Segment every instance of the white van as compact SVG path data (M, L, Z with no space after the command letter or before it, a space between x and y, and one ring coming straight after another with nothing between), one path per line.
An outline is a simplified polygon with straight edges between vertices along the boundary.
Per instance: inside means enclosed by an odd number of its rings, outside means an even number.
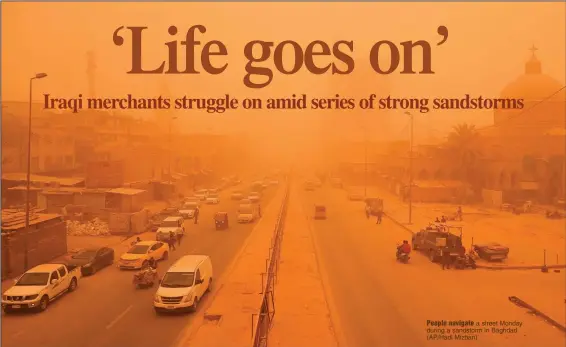
M238 223L253 223L259 216L259 209L257 205L255 204L241 204L238 209Z
M187 255L182 257L171 266L160 281L160 285L154 297L154 308L157 313L164 312L171 312L181 310L187 310L196 311L199 301L211 287L213 277L212 264L209 256L201 255Z

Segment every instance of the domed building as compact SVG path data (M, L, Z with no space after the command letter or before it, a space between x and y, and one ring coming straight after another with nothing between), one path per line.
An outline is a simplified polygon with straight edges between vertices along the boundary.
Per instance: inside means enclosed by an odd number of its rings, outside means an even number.
M494 110L494 125L480 130L483 146L482 152L486 159L482 162L484 174L483 179L485 190L502 193L502 197L494 200L508 201L526 199L530 199L543 203L550 203L564 198L565 160L566 89L560 82L543 73L542 64L535 54L536 48L533 46L531 58L526 62L523 74L503 88L500 97L504 99L521 99L525 102L522 110Z

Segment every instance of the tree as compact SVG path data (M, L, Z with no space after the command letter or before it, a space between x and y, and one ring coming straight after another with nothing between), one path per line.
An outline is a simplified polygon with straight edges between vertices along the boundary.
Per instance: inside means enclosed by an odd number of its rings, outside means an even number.
M446 146L450 159L458 163L461 179L469 183L476 189L479 182L480 182L479 171L476 167L481 156L481 140L480 135L474 125L463 123L453 127L452 132L449 134Z

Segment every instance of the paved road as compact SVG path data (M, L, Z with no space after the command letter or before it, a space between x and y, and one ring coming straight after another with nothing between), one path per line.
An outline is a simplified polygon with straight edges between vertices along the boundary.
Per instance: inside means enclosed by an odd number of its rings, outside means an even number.
M410 239L410 235L387 218L382 225L376 225L374 218L367 220L364 213L363 202L349 202L344 191L330 188L323 188L313 192L303 192L301 196L306 211L312 216L315 204L326 204L328 212L328 220L311 221L320 261L328 292L332 313L345 347L363 346L412 347L438 345L439 341L427 341L427 320L466 320L485 321L518 320L525 324L517 334L504 335L482 334L477 341L444 341L445 346L466 343L476 346L536 346L543 340L545 346L564 346L566 342L565 335L538 318L531 316L508 301L508 296L515 295L529 302L537 301L534 306L562 308L553 312L558 321L565 316L563 274L543 274L539 272L493 271L475 270L460 271L454 270L442 271L438 265L430 263L426 257L416 253L412 254L411 264L396 263L394 256L395 246L404 239Z
M4 315L2 325L2 345L9 347L102 347L108 346L137 347L167 347L173 344L181 332L192 320L195 314L169 315L156 315L152 307L154 294L157 288L145 290L135 290L131 282L134 271L121 271L114 267L109 267L90 277L84 278L79 284L77 291L63 297L52 304L47 311L40 314L32 314ZM186 254L205 254L211 256L215 278L220 278L252 229L253 225L241 225L236 223L236 212L238 203L230 201L227 193L223 193L221 203L215 206L202 206L198 227L190 220L186 225L187 233L180 248L170 253L169 260L158 265L161 274L179 257ZM212 218L214 211L228 211L230 220L230 230L215 231ZM263 206L271 199L276 188L268 188L262 200ZM201 303L201 309L209 299L205 298Z

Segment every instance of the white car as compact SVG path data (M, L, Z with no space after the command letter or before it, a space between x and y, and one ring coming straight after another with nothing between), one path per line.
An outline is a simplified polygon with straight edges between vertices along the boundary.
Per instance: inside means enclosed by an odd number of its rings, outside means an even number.
M159 226L156 232L156 241L165 241L169 240L171 232L176 235L180 235L178 234L184 235L185 231L184 224L184 218L181 216L171 216L164 219Z
M194 218L196 209L199 207L198 203L192 202L187 202L179 209L179 213L183 218L190 219Z
M63 264L42 264L31 269L26 272L16 280L14 286L2 294L2 306L5 313L9 313L20 310L33 309L44 311L51 302L66 292L73 292L77 287L78 281L81 276L81 272L80 267L71 268Z
M238 213L238 223L251 223L255 221L258 217L259 215L259 210L256 204L243 204L239 206Z
M251 203L256 203L260 201L260 197L259 194L253 193L248 196L249 201L253 202Z
M202 201L205 201L208 196L209 193L208 190L204 189L194 192L196 193L193 195Z
M218 204L220 201L219 195L215 193L210 193L206 199L206 203L209 204Z
M243 193L241 192L233 192L231 196L231 199L234 200L241 200L243 197Z
M204 255L185 255L173 264L167 271L160 282L160 285L154 297L154 308L157 313L164 312L171 312L185 310L196 311L199 301L210 289L212 283L213 275L212 263L209 257Z
M125 253L120 257L119 264L119 269L141 269L144 265L148 264L150 259L159 260L164 260L168 259L168 248L165 243L157 241L142 241L134 245Z

